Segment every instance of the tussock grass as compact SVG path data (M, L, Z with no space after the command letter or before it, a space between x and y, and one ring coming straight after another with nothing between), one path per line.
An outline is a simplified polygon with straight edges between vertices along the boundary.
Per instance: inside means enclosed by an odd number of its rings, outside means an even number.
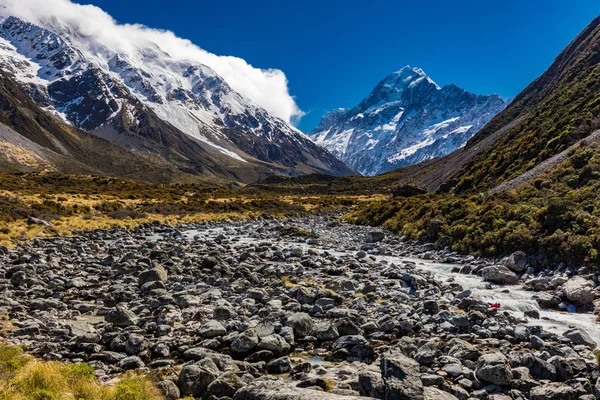
M0 400L163 400L163 396L150 378L132 373L124 374L116 385L112 386L102 385L96 381L93 368L85 364L62 364L58 362L43 362L35 360L26 354L21 347L0 344Z
M246 219L253 218L281 218L305 215L309 213L345 209L366 201L373 200L373 197L356 195L307 195L251 194L237 192L224 187L211 187L195 184L160 185L105 177L62 175L46 173L42 174L0 174L0 245L12 246L20 241L40 237L56 235L71 235L83 230L110 228L133 228L141 224L156 221L168 224ZM49 221L54 225L47 227L26 224L29 216Z

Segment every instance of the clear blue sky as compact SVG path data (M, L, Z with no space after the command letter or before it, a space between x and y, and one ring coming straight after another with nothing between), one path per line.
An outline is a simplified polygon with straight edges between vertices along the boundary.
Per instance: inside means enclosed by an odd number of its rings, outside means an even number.
M497 93L504 97L514 96L547 68L554 58L600 11L600 0L508 0L498 1L464 0L451 1L357 0L259 0L255 1L239 0L219 1L209 0L74 0L81 3L92 3L104 9L120 23L141 23L151 27L170 30L209 51L221 55L233 55L243 58L256 67L282 69L288 77L290 90L301 109L307 113L298 126L305 131L313 128L325 112L333 108L355 106L385 76L407 64L420 67L441 86L452 83L479 94Z

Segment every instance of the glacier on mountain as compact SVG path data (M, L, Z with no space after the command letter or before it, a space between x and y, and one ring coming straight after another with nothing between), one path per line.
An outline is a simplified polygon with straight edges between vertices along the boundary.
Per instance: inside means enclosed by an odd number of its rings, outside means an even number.
M364 175L374 175L433 158L443 156L465 145L471 137L508 104L498 95L476 95L453 85L439 87L422 69L406 66L382 80L368 96L352 109L336 109L324 115L318 126L308 135L316 142L330 151L348 165Z

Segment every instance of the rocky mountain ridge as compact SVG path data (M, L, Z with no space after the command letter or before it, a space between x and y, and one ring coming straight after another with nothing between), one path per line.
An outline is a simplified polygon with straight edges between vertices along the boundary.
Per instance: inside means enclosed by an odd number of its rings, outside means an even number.
M256 170L247 176L234 172L238 180L246 181L274 173L290 175L313 172L348 174L352 171L326 151L313 144L304 134L237 93L217 74L207 66L175 59L149 40L145 45L128 51L110 48L91 37L82 35L73 27L52 18L42 27L13 16L4 16L0 25L0 66L23 86L39 106L76 127L86 130L128 149L159 154L189 172L212 175L203 163L203 154L210 153L227 169Z
M406 66L382 80L368 96L352 109L336 109L325 115L320 124L308 135L363 175L374 175L390 171L399 167L415 164L425 160L446 155L461 147L494 116L506 106L506 102L497 95L483 96L470 93L454 85L450 85L440 88L422 69Z

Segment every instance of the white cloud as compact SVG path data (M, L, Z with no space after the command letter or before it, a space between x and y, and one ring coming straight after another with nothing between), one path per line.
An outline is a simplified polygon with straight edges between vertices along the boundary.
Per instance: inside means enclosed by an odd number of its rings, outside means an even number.
M208 66L220 75L235 90L272 114L289 122L296 121L304 115L289 92L287 78L281 70L273 69L265 70L253 67L241 58L230 56L219 56L205 51L188 40L177 37L173 32L149 28L142 25L119 24L108 14L98 7L91 5L80 5L67 0L0 0L0 15L6 16L11 15L24 19L41 26L48 27L64 26L71 27L84 36L90 36L104 46L114 50L128 52L134 49L147 46L153 43L176 59L194 61Z

